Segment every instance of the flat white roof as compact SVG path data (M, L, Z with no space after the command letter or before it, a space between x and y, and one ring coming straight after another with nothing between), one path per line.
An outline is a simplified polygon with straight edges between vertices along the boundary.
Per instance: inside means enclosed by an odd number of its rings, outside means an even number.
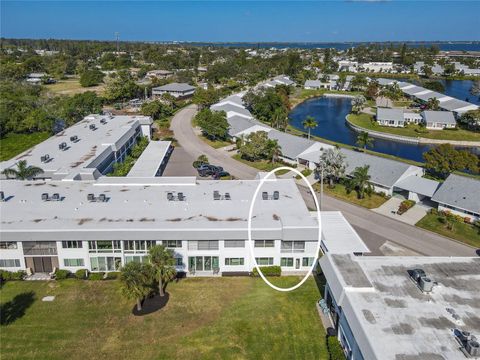
M8 201L0 203L2 238L31 239L61 239L81 232L84 239L106 231L123 239L144 239L173 236L178 240L190 233L190 238L229 236L247 239L247 219L252 196L260 181L256 180L196 180L192 178L170 178L166 177L146 178L125 178L103 177L96 181L33 181L1 180L1 187ZM318 238L316 220L312 218L293 179L266 180L255 203L252 221L253 229L263 229L266 235L291 240ZM58 193L63 201L43 201L40 196L44 193L53 194ZM87 201L87 194L106 195L107 202ZM274 191L279 191L279 200L262 200L263 190L272 198ZM217 190L223 199L216 201L212 195ZM172 193L175 199L171 202L167 198L167 193ZM180 192L185 196L185 201L179 201L178 196ZM230 200L225 199L225 193L230 193Z
M171 146L171 141L150 141L149 143L141 155L137 160L134 165L129 172L127 176L130 177L154 177L162 164Z
M478 338L480 337L480 258L458 257L431 257L361 256L326 254L319 261L337 303L341 307L364 358L369 359L394 360L403 359L465 359L454 336L454 329L469 331ZM431 293L423 293L410 278L408 270L423 269L428 277L438 284ZM455 313L459 318L451 316Z
M151 123L151 118L146 116L122 116L88 115L83 120L9 160L0 163L0 171L13 166L20 160L25 160L31 165L38 166L44 170L46 177L50 177L56 172L61 173L63 177L74 172L79 173L83 167L87 167L105 151L109 152L118 150L134 135L135 129L143 123ZM68 145L66 150L59 149L59 145L64 142ZM50 158L47 162L42 162L41 157L48 154ZM73 141L69 139L75 136L79 139ZM95 125L95 130L90 129L90 125Z

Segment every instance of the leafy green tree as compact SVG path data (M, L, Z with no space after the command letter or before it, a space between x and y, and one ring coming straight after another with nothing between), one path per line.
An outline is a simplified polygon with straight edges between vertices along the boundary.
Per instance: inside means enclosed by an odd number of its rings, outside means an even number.
M278 140L269 139L266 145L266 149L265 149L267 154L270 159L271 163L275 163L279 158L282 154L281 147L278 143Z
M143 264L132 261L121 268L120 279L122 286L122 293L129 299L136 300L137 308L138 312L142 310L142 302L145 297L149 295L152 290L150 286L152 281L152 269L150 264Z
M152 101L144 102L141 108L141 112L143 115L150 116L156 120L162 119L173 115L173 111L172 107L158 100L154 100Z
M371 137L370 137L368 132L364 131L363 131L358 134L356 143L357 145L365 150L368 146L373 147L374 139Z
M306 129L308 129L308 139L310 139L311 135L311 129L313 129L317 127L318 126L318 122L311 116L307 116L307 117L302 123L303 127Z
M266 151L269 141L268 134L264 131L259 131L250 133L246 136L243 142L238 150L242 158L252 161L260 160L270 155Z
M176 274L175 265L175 260L173 250L169 249L162 245L156 245L149 249L149 259L152 266L154 270L158 283L159 293L162 298L165 295L164 292L165 287L169 281L170 281L174 278Z
M193 103L197 104L200 110L202 110L209 107L219 101L219 93L213 87L209 87L206 90L202 88L197 88L194 94L192 99Z
M359 167L355 168L354 172L353 172L351 180L351 184L356 191L358 199L363 199L366 195L370 196L373 192L373 187L370 182L370 176L368 173L369 169L369 165L365 165L367 166Z
M366 103L366 98L362 95L356 95L352 100L352 108L353 112L357 113L357 114L361 112L363 109Z
M224 111L212 111L209 109L204 109L195 115L195 120L197 124L201 129L204 135L212 139L219 139L223 140L227 139L228 135L229 125Z
M88 91L83 93L74 95L70 97L65 97L59 98L56 105L58 107L54 111L59 117L65 120L69 126L83 119L86 115L91 114L99 113L102 111L103 101L94 91Z
M432 67L426 64L422 66L421 70L425 77L430 78L433 74Z
M470 93L475 96L480 98L480 80L476 80L472 85L471 90L470 88Z
M424 88L438 92L442 92L442 94L445 90L445 89L444 85L441 82L433 80L429 80L431 81L425 81L423 82L423 86Z
M351 88L354 90L362 90L366 88L368 84L368 81L365 75L361 74L358 74L354 76L351 82Z
M79 82L82 87L88 87L95 86L103 82L104 74L99 70L95 68L93 69L89 69L82 72L80 78Z
M459 123L461 126L474 131L479 131L480 129L480 110L471 110L467 112L466 112L461 115L459 119Z
M106 80L105 98L110 102L119 101L123 101L138 97L142 95L142 89L138 86L133 78L128 71L119 71L115 76L115 74L110 77Z
M243 97L246 104L251 110L254 115L261 121L268 123L272 123L273 119L278 116L278 108L282 109L283 114L288 113L288 95L285 95L285 90L279 85L278 89L274 88L269 88L265 90L256 92L250 91Z
M375 100L379 94L380 90L379 84L378 81L374 80L371 80L368 85L365 91L365 97L370 100Z
M427 105L428 109L433 110L438 110L440 105L440 101L435 97L431 98L429 98L426 105Z
M316 168L317 175L323 173L324 178L328 179L330 188L333 188L335 182L336 182L345 175L346 166L345 159L345 155L337 148L330 148L323 151Z
M476 155L466 150L457 150L449 144L441 144L423 154L425 162L425 167L429 173L440 178L446 178L451 173L455 171L469 171L475 174L479 172L479 157Z
M27 160L21 160L16 163L18 169L10 168L5 169L2 173L8 178L13 178L21 180L25 180L33 178L43 173L43 169L31 165L27 165Z
M192 165L194 168L198 168L200 166L204 164L209 164L209 160L207 156L203 154L202 153L192 164Z
M288 119L287 114L284 108L280 107L275 109L272 118L272 126L278 129L285 131L285 130L288 125Z

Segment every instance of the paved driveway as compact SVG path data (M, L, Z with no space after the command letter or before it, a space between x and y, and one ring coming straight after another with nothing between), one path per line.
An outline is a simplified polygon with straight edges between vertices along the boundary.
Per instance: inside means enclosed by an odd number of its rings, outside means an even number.
M192 165L194 158L188 153L180 146L176 146L170 158L164 171L163 176L196 176L197 172Z
M331 211L341 211L345 217L356 230L370 249L376 254L384 254L381 247L388 242L391 253L391 245L401 249L408 249L420 254L432 256L476 256L475 249L444 237L421 229L369 210L325 195L323 199L322 210ZM257 173L257 170L233 159L224 151L218 151L205 143L197 137L192 128L191 121L196 112L196 106L191 105L177 113L172 120L171 129L184 150L192 159L197 157L201 154L207 155L211 163L222 166L233 175L240 179L253 179ZM308 207L315 208L312 196L305 187L299 186L300 190Z
M427 214L429 208L420 204L417 204L403 214L398 216L397 211L401 203L405 199L397 197L393 197L377 208L371 210L380 214L411 225L414 225L420 220Z

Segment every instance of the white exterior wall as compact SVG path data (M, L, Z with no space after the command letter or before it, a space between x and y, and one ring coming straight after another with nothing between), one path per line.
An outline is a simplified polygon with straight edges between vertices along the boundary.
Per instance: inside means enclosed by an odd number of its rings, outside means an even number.
M480 216L478 216L470 214L465 213L463 210L459 209L454 209L444 206L443 204L439 204L438 207L438 211L448 211L453 214L461 216L465 218L466 217L471 218L469 219L473 222L477 220L480 220Z
M61 269L65 269L70 271L74 273L75 272L80 269L86 269L86 268L90 269L89 255L88 248L88 241L82 241L82 248L62 248L62 241L56 241L59 266ZM64 259L80 259L80 258L84 260L84 266L64 266Z
M14 259L18 259L20 262L20 267L2 267L1 269L14 272L20 270L25 270L26 266L25 265L25 259L24 259L22 243L18 241L16 242L17 246L17 249L1 249L0 252L0 259L5 260Z

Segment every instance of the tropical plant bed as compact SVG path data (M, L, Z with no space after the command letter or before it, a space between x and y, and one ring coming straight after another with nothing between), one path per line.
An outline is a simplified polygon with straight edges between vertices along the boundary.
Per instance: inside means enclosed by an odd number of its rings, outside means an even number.
M11 133L0 139L0 161L8 160L28 149L47 139L51 134L47 132L35 132L37 133L25 134L21 134Z
M368 130L409 137L419 137L431 139L442 140L471 141L480 141L480 133L461 129L443 130L429 130L414 124L410 124L405 127L392 127L379 125L374 119L372 115L362 113L360 114L349 114L348 119L351 123L357 126Z
M324 330L318 317L315 303L320 297L320 292L313 278L309 278L303 286L293 292L281 293L270 288L260 278L246 277L219 277L215 278L188 278L167 285L168 303L161 309L140 317L131 314L135 303L122 297L120 281L82 281L71 279L53 282L33 281L14 281L5 283L0 293L2 324L0 328L0 341L2 345L2 359L223 359L259 359L264 358L283 359L292 354L301 359L328 359ZM280 287L289 287L299 282L300 277L275 277L269 280ZM44 296L55 296L54 302L41 302Z
M407 211L414 206L416 202L412 200L405 200L401 202L399 207L397 211L397 214L400 215L404 214Z
M240 154L236 154L231 157L238 161L239 161L247 165L255 168L262 171L268 172L279 167L285 166L289 166L292 167L292 165L278 162L273 163L267 160L250 161L242 158ZM288 172L288 170L280 170L275 173L276 176L282 175Z
M430 213L423 217L420 221L416 223L416 226L439 234L468 244L476 248L480 248L480 228L470 224L454 221L452 229L449 229L447 224L443 222L444 217L437 214Z
M376 193L371 194L371 196L365 195L364 199L359 199L356 191L353 191L348 194L344 185L342 184L335 184L335 188L330 188L328 184L324 184L323 189L324 189L324 193L331 196L354 204L370 209L376 208L380 206L388 200L389 198ZM315 191L320 192L320 183L313 184Z

